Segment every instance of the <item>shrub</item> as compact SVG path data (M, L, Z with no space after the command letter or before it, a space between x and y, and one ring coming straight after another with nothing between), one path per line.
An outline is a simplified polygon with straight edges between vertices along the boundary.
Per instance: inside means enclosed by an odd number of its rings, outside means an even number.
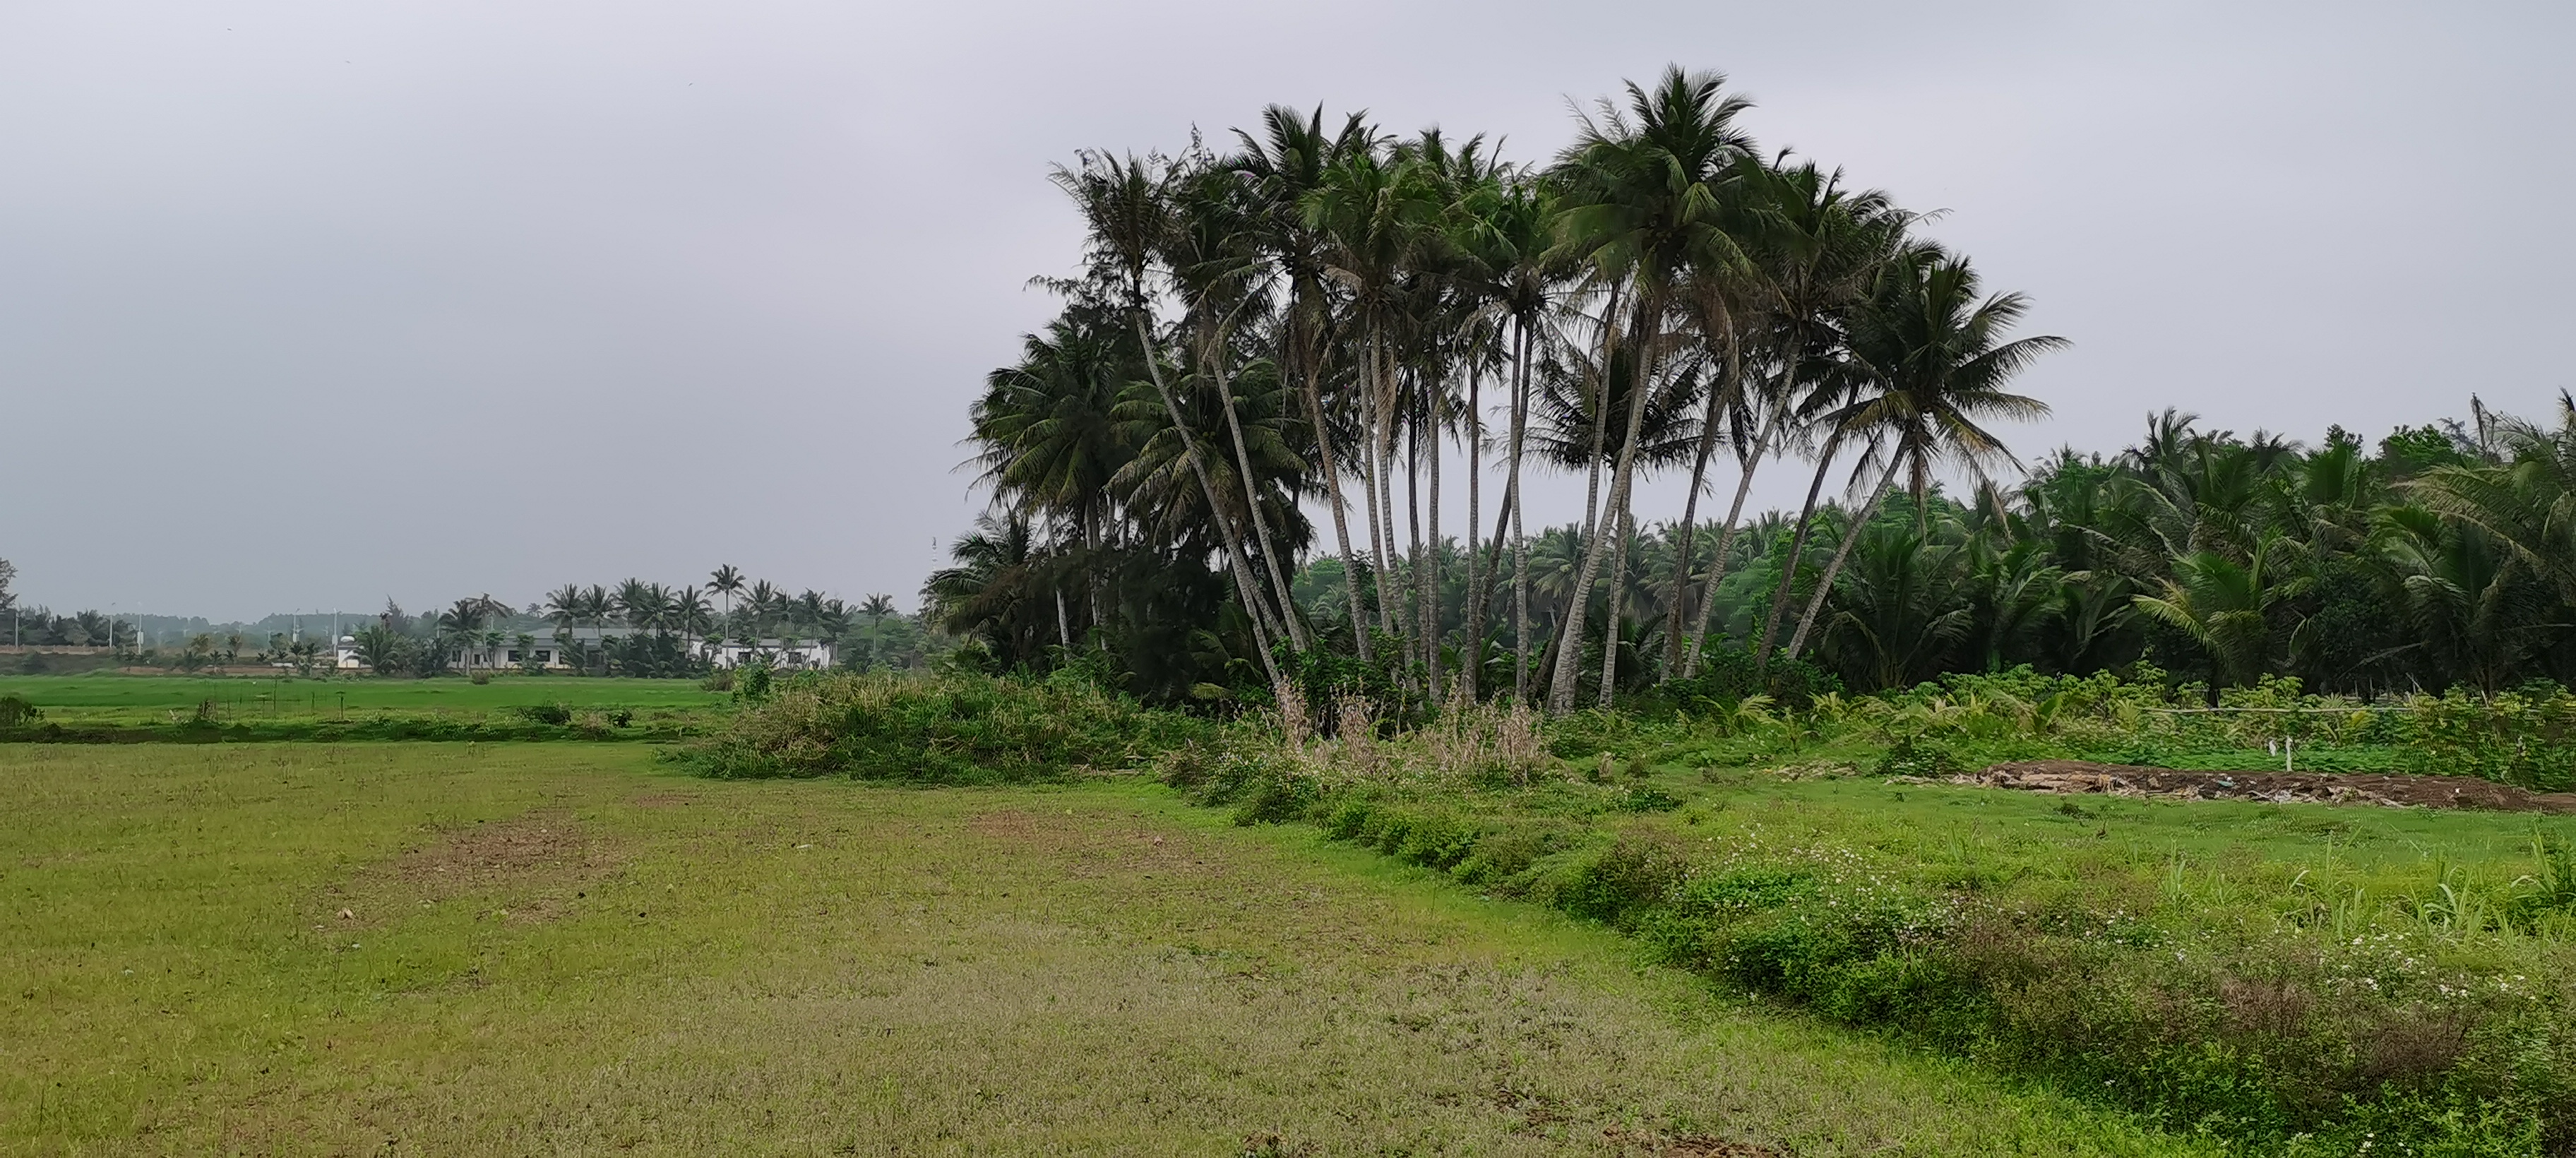
M1569 863L1542 887L1553 906L1575 916L1621 925L1666 900L1667 893L1683 879L1686 866L1678 854L1666 846L1648 841L1621 839L1592 856Z
M43 712L22 696L12 694L0 697L0 729L11 729L42 721Z
M766 700L752 699L765 668L744 667L737 691L747 702L720 735L679 755L703 774L723 778L841 774L855 778L947 783L1007 782L1060 778L1087 768L1122 769L1208 733L1209 725L1179 714L1149 711L1089 684L1069 679L1038 681L968 675L806 674L789 681Z
M573 713L567 705L557 703L521 706L515 709L516 714L534 723L557 726L571 723Z

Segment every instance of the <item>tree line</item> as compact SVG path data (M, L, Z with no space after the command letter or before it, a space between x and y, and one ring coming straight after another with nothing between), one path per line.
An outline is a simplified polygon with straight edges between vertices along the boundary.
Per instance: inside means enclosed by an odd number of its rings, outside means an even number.
M2028 299L1987 289L1969 258L1921 235L1922 216L1795 155L1758 148L1721 76L1672 70L1578 116L1574 142L1543 165L1503 162L1483 137L1386 134L1365 118L1273 106L1221 146L1196 138L1176 154L1084 152L1052 174L1087 226L1078 276L1043 280L1065 303L972 404L972 447L995 504L925 585L925 606L990 666L1090 665L1147 699L1371 680L1429 700L1509 694L1560 712L1666 681L1829 681L1866 689L2018 663L2067 672L2161 669L2216 690L2282 674L2355 694L2566 677L2576 591L2576 417L2542 424L2474 409L2470 421L2396 432L2373 446L2338 428L2313 448L2262 432L2242 438L2168 411L2137 446L2107 458L2065 451L2024 469L1995 428L2048 413L2011 380L2064 339L2015 333ZM1524 527L1522 484L1536 469L1576 473L1586 486L1582 521L1556 529ZM1747 515L1746 496L1764 467L1801 471L1798 510ZM1681 509L1641 519L1638 480L1661 471L1687 478Z
M432 675L446 672L477 652L516 647L524 667L536 669L535 651L540 642L560 654L562 663L583 672L658 677L706 675L711 665L707 645L731 641L744 646L786 649L810 643L832 643L842 666L858 670L918 667L927 660L919 621L896 610L889 595L873 594L854 605L811 589L792 595L767 580L751 580L727 564L713 571L705 588L629 579L614 585L567 584L521 610L487 594L457 600L445 608L413 616L389 600L384 612L352 637L360 663L378 673Z

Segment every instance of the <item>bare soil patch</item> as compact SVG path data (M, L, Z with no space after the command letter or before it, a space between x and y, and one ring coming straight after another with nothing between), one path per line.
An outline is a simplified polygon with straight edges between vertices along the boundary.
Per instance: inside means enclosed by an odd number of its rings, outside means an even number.
M454 828L428 843L361 872L327 893L324 907L335 920L370 923L419 908L469 896L494 896L511 919L543 919L558 914L580 885L604 876L616 866L606 847L586 834L568 814L551 811Z
M1604 1131L1605 1140L1618 1147L1621 1154L1639 1153L1667 1158L1782 1158L1780 1151L1747 1142L1731 1141L1702 1134L1664 1135L1642 1130L1624 1130L1615 1127Z
M1951 783L2059 794L2100 794L2168 800L2222 799L2259 801L2576 813L2576 793L2538 793L2469 776L2296 773L2251 771L2191 771L2068 760L2037 760L1995 764L1978 773L1950 777Z

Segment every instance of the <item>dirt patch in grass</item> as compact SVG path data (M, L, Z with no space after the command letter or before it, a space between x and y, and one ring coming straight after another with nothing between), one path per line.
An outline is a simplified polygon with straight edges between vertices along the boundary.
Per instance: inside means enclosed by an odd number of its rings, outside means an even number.
M587 833L567 813L548 811L450 829L428 843L358 873L347 882L326 891L323 906L330 921L372 924L419 909L470 897L493 899L510 920L543 920L559 914L582 885L613 872L616 863L604 844Z
M1623 1130L1615 1127L1604 1131L1604 1138L1622 1154L1656 1155L1660 1158L1783 1158L1780 1151L1747 1142L1730 1141L1702 1134L1665 1135L1646 1130Z
M1178 829L1162 830L1140 826L1108 826L1073 816L1014 810L984 812L967 820L966 828L976 836L1056 854L1074 854L1076 875L1096 875L1103 871L1160 863L1173 869L1206 868L1213 853L1202 841Z
M2473 777L2372 774L2323 774L2246 771L2191 771L2067 760L2038 760L1997 764L1975 774L1950 777L1951 783L2061 794L2104 794L2142 798L2182 800L2207 799L2474 809L2576 814L2576 793L2538 793Z

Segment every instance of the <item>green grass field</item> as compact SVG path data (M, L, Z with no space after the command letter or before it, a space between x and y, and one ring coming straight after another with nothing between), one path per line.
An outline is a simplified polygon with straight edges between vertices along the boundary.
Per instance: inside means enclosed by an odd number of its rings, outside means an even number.
M1974 1070L1716 995L1678 971L1636 967L1629 942L1532 906L1482 900L1443 877L1287 827L1238 828L1135 779L1056 788L909 790L824 782L711 782L675 776L637 747L563 744L0 746L0 977L0 1153L1244 1153L1495 1154L1721 1153L1729 1140L1800 1154L2164 1154L2202 1151L2050 1096L2005 1087Z
M725 693L707 691L688 680L501 675L480 686L464 678L392 679L370 677L260 679L111 674L79 676L0 676L0 696L19 695L46 713L46 719L74 723L161 723L193 714L203 702L213 701L225 720L336 718L384 713L480 717L531 705L560 704L575 708L628 708L640 712L707 712L724 708L730 700Z
M1789 781L1742 769L1708 774L1667 772L1647 782L1685 802L1683 809L1638 819L1635 825L1706 839L1722 830L1779 845L1841 845L1897 852L1919 863L1928 848L1990 854L1998 867L2093 864L2162 871L2177 862L2249 889L2332 873L2362 878L2382 894L2430 890L2448 873L2516 876L2533 871L2533 838L2576 845L2576 815L2213 800L2182 803L2097 795L2075 797L1947 785L1892 785L1873 775Z

